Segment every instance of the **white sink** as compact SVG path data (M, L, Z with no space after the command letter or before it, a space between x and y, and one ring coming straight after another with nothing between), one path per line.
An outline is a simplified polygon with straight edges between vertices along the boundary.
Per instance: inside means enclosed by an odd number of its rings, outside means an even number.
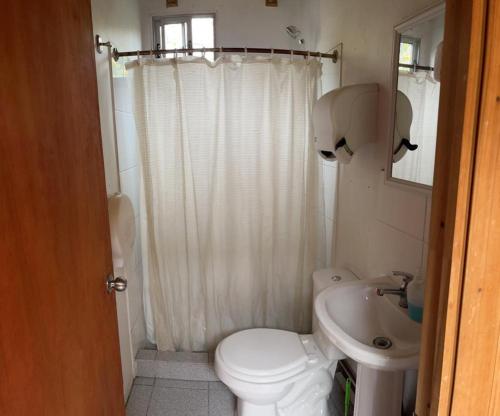
M387 277L352 282L336 285L326 289L317 296L314 307L318 319L321 332L339 349L346 355L361 364L376 370L397 371L417 368L420 344L420 331L421 325L411 320L407 314L406 310L397 305L398 297L392 301L387 298L394 295L377 296L375 288L386 287L397 288L397 283ZM375 348L374 341L376 337L383 337L389 339L393 345L386 349Z

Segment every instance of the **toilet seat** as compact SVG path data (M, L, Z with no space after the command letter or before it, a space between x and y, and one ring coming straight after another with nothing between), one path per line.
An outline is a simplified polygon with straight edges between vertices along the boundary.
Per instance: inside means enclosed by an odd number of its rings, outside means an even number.
M268 329L252 329L232 335L219 343L215 353L215 371L217 375L238 398L238 416L328 416L326 400L332 387L332 379L328 372L331 362L324 356L311 335L300 335L287 331Z
M215 373L237 398L237 416L329 416L327 399L332 387L331 367L336 368L336 362L339 358L336 350L332 352L333 345L318 337L319 331L312 334L299 334L289 331L259 328L242 331L234 334L221 341L216 348L214 364ZM327 287L344 278L350 280L355 278L350 272L340 269L327 269L313 272L313 290L315 294Z
M304 371L312 358L307 354L302 341L297 333L282 330L258 328L238 332L224 339L217 348L217 354L220 362L232 376L244 381L255 383L263 383L278 382L289 378Z

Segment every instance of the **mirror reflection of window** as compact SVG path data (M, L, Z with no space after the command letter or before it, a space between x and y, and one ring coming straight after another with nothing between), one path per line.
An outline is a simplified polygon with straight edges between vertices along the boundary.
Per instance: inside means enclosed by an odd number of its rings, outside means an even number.
M434 65L440 59L436 55L440 49L444 34L444 6L434 14L429 14L426 19L419 19L414 23L409 23L398 31L396 38L399 42L397 50L399 55L395 61L397 68L396 88L398 92L397 97L403 98L408 101L408 106L394 105L395 117L393 133L393 151L398 153L392 155L392 169L391 176L396 179L412 182L427 186L432 186L433 178L438 116L440 89L440 83L434 72ZM403 135L397 127L408 123L409 119L411 124Z
M405 65L413 65L418 63L420 39L402 36L400 41L399 56L399 63L400 65L399 70L404 72L408 72L413 71L413 68L409 68L409 67Z

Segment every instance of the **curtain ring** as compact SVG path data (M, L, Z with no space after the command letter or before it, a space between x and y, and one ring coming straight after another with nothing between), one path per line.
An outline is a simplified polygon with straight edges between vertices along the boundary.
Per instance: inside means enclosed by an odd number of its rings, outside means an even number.
M293 61L294 53L293 49L291 50L290 61Z
M175 48L174 51L174 59L177 60L177 48Z
M206 49L204 46L202 52L202 57L205 58Z
M307 51L307 58L306 56L307 63L309 63L310 57L310 51Z
M139 63L140 60L140 52L138 49L137 54L137 59Z
M274 57L274 48L272 48L271 51L271 61Z
M248 59L248 51L246 46L244 49L245 55L245 59Z

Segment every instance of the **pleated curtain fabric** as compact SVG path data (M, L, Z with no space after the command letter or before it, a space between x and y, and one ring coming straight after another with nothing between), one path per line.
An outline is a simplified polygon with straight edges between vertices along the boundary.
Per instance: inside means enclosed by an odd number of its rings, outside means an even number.
M312 304L312 272L323 263L324 234L319 223L318 206L320 183L318 175L318 157L314 150L311 116L321 64L314 60L301 60L258 58L247 59L227 56L213 63L201 58L186 58L167 60L143 60L127 65L134 87L135 114L142 165L142 194L141 227L145 296L148 336L162 350L205 351L213 349L222 338L238 330L256 327L271 327L303 332L310 331Z

